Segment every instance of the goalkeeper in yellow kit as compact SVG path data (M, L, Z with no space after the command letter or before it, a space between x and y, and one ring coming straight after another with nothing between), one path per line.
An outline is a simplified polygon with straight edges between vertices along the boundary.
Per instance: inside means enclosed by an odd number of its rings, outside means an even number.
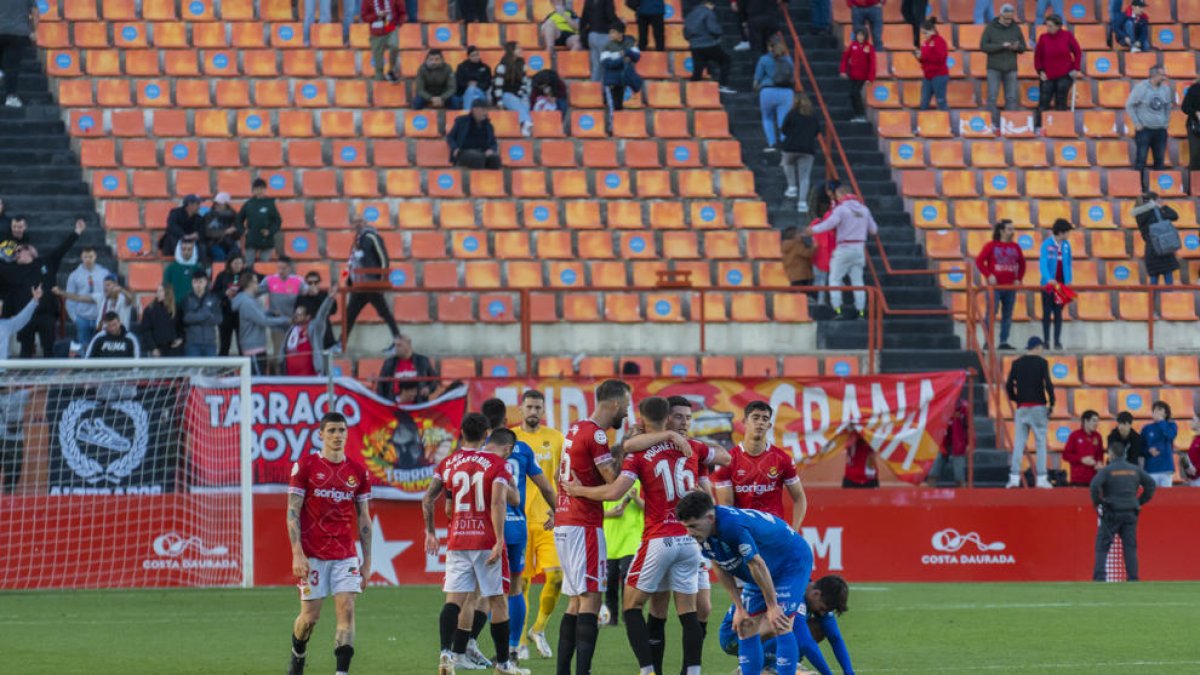
M526 635L532 640L539 655L545 659L554 656L544 632L546 623L558 602L561 591L562 575L556 550L553 531L545 530L541 525L555 512L555 505L547 503L538 490L531 490L526 503L526 517L528 526L527 561L522 578L527 606L531 606L529 596L532 579L540 573L545 574L536 620ZM561 432L541 424L545 408L545 396L539 391L531 389L524 392L521 399L522 424L514 428L517 438L531 448L542 471L551 476L557 476L564 438ZM523 633L519 653L520 660L528 657L528 646Z

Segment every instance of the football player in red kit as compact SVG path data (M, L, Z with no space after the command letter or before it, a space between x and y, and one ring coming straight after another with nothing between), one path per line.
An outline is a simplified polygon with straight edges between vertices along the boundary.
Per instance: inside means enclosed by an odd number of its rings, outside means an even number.
M743 442L733 449L729 466L719 468L713 475L713 484L717 494L717 504L766 512L788 521L784 506L784 491L788 492L793 500L791 523L793 529L799 530L807 510L807 501L791 454L767 441L772 422L773 409L766 402L754 401L745 406L744 417L745 434Z

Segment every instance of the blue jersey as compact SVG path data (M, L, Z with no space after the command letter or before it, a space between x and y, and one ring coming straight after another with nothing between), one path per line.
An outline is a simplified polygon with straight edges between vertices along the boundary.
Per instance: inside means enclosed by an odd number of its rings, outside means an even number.
M702 554L733 576L749 584L755 584L746 562L757 555L763 558L774 582L778 585L784 579L807 585L813 566L812 551L804 538L779 517L759 511L722 506L716 506L715 532L701 544Z
M511 452L507 459L508 469L512 476L519 494L519 506L508 505L506 517L506 539L511 539L508 532L516 533L517 529L516 524L520 526L520 539L524 541L526 490L527 478L534 476L542 475L543 471L538 464L535 456L528 444L518 441Z

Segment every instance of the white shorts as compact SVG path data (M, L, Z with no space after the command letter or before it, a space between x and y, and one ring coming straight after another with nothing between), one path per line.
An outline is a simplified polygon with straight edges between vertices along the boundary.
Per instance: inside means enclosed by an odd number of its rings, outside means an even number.
M488 565L487 560L491 553L491 550L448 550L446 554L444 592L449 593L470 593L479 590L481 597L489 597L507 595L510 583L507 555L501 555L499 560Z
M1163 487L1168 488L1172 487L1174 474L1166 472L1157 472L1153 473L1149 473L1150 476L1154 481L1157 487Z
M687 535L643 540L631 564L625 583L647 593L655 593L668 590L693 595L698 592L698 569L701 562L701 554L695 539Z
M570 598L588 593L597 593L606 591L607 575L607 560L606 543L602 527L558 526L554 529L555 543L563 576L562 593Z
M708 560L701 557L699 572L697 578L698 590L711 590L711 565Z
M362 593L363 582L360 572L360 564L357 557L338 560L324 560L308 557L309 572L308 577L298 583L301 600L315 600L342 593Z

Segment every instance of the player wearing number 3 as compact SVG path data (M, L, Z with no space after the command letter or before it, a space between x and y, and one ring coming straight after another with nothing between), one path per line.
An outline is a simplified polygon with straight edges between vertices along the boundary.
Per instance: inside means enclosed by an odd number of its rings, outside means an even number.
M626 439L622 472L610 485L587 488L572 482L563 483L562 488L572 496L611 501L618 499L640 479L645 502L645 524L642 541L630 567L624 594L624 615L628 639L643 675L663 672L661 641L653 650L642 610L650 600L652 617L665 621L667 604L672 592L682 629L684 674L699 675L703 635L696 608L700 549L675 516L675 506L685 494L695 489L700 464L709 465L717 455L711 447L701 444L695 449L683 435L665 429L671 407L665 398L651 397L643 400L638 407L645 433Z
M347 674L354 651L354 595L362 592L370 576L372 522L369 513L370 485L367 471L362 465L347 458L344 451L347 434L347 422L343 415L331 412L324 415L319 424L320 452L304 455L293 465L288 491L287 527L293 555L293 572L299 581L301 611L294 624L289 675L300 675L304 672L307 643L317 623L324 598L330 595L334 598L337 625L335 639L336 672L340 675ZM355 547L356 538L362 547L363 558L360 564Z

